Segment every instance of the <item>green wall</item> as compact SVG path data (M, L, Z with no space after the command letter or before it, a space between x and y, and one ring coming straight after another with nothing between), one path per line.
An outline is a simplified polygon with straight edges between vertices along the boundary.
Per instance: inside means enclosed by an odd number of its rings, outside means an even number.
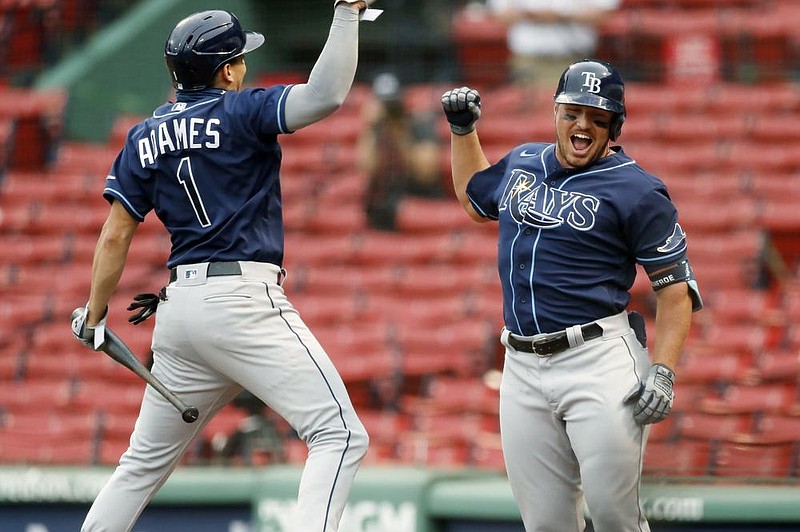
M440 523L453 519L493 522L520 523L519 514L506 478L496 472L465 468L454 470L385 466L371 466L360 469L352 489L350 501L351 520L357 517L365 523L383 519L388 526L375 528L355 526L356 530L389 530L421 532L438 532ZM800 486L793 484L747 484L742 481L709 483L693 481L662 483L646 481L641 490L644 512L653 523L771 523L800 524ZM153 500L153 505L176 506L209 505L248 505L252 508L254 531L287 532L283 522L292 511L301 472L298 466L272 466L263 468L182 467L177 469ZM6 466L0 468L0 509L4 505L36 505L43 509L49 505L90 503L111 473L111 468Z
M41 76L35 83L37 90L63 86L70 92L65 119L65 136L70 139L102 142L106 140L116 117L120 114L146 115L171 96L171 86L163 58L163 44L177 21L192 12L216 8L229 10L237 14L245 28L268 33L251 0L145 0L139 3L123 18L93 36L85 46L73 52L58 65ZM265 46L248 56L248 68L255 72L265 69L273 59L270 47Z

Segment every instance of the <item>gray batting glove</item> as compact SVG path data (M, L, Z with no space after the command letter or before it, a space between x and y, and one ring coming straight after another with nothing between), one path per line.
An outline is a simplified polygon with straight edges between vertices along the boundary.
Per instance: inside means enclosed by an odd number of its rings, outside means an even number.
M377 0L334 0L334 9L340 4L358 4L362 3L366 5L360 8L360 12L359 19L366 21L374 21L383 11L379 9L370 9L369 6Z
M462 87L447 91L442 95L441 99L444 112L449 123L452 132L458 135L465 135L475 130L475 123L480 118L481 112L481 97L477 90L466 87Z
M354 4L356 4L360 2L364 2L366 4L367 8L377 0L334 0L334 7L341 3Z
M651 365L648 376L644 382L637 383L624 399L624 404L631 404L635 402L634 409L634 420L641 425L656 423L666 418L670 413L674 397L673 387L675 378L674 372L664 364L658 363Z
M107 308L102 319L95 325L90 327L85 324L88 313L88 303L81 313L72 320L71 325L72 332L76 339L88 347L94 350L99 350L105 341L105 331L108 313Z

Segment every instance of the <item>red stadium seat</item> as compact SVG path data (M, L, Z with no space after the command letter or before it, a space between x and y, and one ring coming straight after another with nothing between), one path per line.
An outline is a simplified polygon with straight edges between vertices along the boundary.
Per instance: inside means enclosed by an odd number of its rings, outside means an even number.
M770 327L758 324L747 323L731 324L712 322L704 326L700 337L697 341L709 347L715 347L719 352L746 355L753 355L775 343Z
M100 443L97 455L97 462L99 465L114 466L118 464L121 456L129 448L129 438L108 438L110 439L105 439Z
M72 404L85 408L93 409L107 413L130 412L139 412L145 386L143 381L127 383L104 380L102 381L83 381L77 384Z
M472 447L471 466L481 469L486 469L496 471L505 474L505 465L503 452L499 433L481 433Z
M499 395L498 391L488 387L479 377L450 377L438 376L431 382L427 395L419 400L409 404L409 412L416 415L421 412L445 412L449 411L482 413L492 415L497 414L499 406Z
M658 442L648 443L646 448L643 466L643 475L648 476L671 476L694 477L707 475L711 466L711 448L708 442L679 441L681 442Z
M680 360L676 370L680 376L680 381L687 383L704 383L709 384L723 382L737 382L743 380L747 375L749 363L747 358L736 353L723 353L713 356L702 352L699 356L684 355Z
M758 206L755 201L744 196L740 196L726 204L724 209L709 209L705 202L697 202L683 201L680 206L679 217L682 226L690 235L692 232L701 233L727 232L752 228L758 213Z
M438 437L460 441L473 446L482 433L499 433L497 413L489 414L484 414L472 412L444 412L432 410L424 410L414 415L414 429L428 433L436 433Z
M98 430L98 416L93 412L52 411L47 409L39 409L13 413L4 416L1 431L15 435L22 439L29 437L34 438L48 432L55 439L63 438L64 440L77 439L93 440Z
M467 352L484 353L493 348L496 334L493 324L474 323L465 320L453 322L449 325L431 329L427 329L421 326L407 326L399 325L395 339L399 348L415 351L423 351L448 353L459 352Z
M47 294L36 293L32 290L27 294L5 294L0 301L0 331L9 331L9 337L14 330L18 334L22 329L42 322L50 317L48 305L51 297ZM0 341L0 346L4 342Z
M789 416L773 414L770 414L759 417L752 432L746 439L742 439L743 443L771 445L776 445L797 443L800 438L800 416Z
M34 381L21 380L4 383L0 388L0 408L12 413L30 412L32 410L40 410L51 409L58 410L72 407L72 391L69 383L62 379L55 381L42 380Z
M402 462L408 465L419 465L433 467L462 468L470 462L470 450L468 444L455 439L439 436L435 431L430 433L414 431L404 433L398 438L397 455Z
M361 382L372 382L391 377L397 365L393 353L382 344L378 344L363 352L353 352L349 351L341 352L333 350L329 351L332 360L336 366L342 378L346 383Z
M793 455L793 445L789 444L777 445L750 445L734 443L722 443L715 455L713 466L713 475L724 477L789 477L794 473Z
M731 288L733 289L718 289L712 292L705 300L706 305L704 310L709 311L715 324L727 323L732 325L742 323L758 323L770 325L784 325L786 317L774 303L774 294L761 290Z
M732 441L751 432L754 424L754 417L749 414L707 414L699 412L681 414L678 421L678 430L680 438L703 441L722 440Z
M83 202L89 194L100 192L102 183L96 179L87 179L84 175L49 171L10 171L6 176L0 191L0 202L17 203L27 204L33 202L45 204L53 204L77 202Z
M678 436L678 420L681 414L674 412L669 416L663 420L650 426L650 433L648 437L648 442L667 442L674 441Z
M399 435L412 429L412 420L410 415L404 412L393 412L368 409L362 409L358 411L358 415L365 427L370 437L370 445L374 442L396 444Z
M406 233L447 233L458 230L471 228L474 223L458 203L451 200L446 200L406 197L398 205L396 217L396 225L399 230Z
M66 440L48 432L42 432L35 436L27 435L21 438L19 436L0 431L0 455L5 463L21 464L76 465L88 465L93 463L95 458L95 442L90 438L84 438L72 440Z
M118 153L120 147L112 147L101 144L74 142L68 142L60 146L57 159L51 169L55 172L74 175L83 175L92 179L96 186L101 188L103 181L98 182L98 178L106 176L112 165L114 160ZM102 189L97 188L98 192Z
M66 239L58 235L18 235L0 235L0 245L4 251L3 255L0 259L0 264L16 265L20 267L29 267L44 263L55 263L64 259L68 248Z
M701 202L719 202L736 201L744 192L745 187L744 180L735 172L714 171L716 172L692 173L673 173L663 177L671 197L680 211L684 203Z
M796 207L798 202L792 195L766 199L758 220L759 225L768 230L773 231L787 231L792 232L797 231L800 226L800 212Z
M714 414L737 414L761 412L768 412L772 413L787 412L797 397L797 390L794 384L779 384L765 384L749 386L745 385L728 385L720 394L712 393L703 398L700 402L699 406L702 411Z
M752 379L758 381L775 381L796 382L800 376L800 354L795 350L782 351L780 350L769 350L759 354L756 359L751 369Z
M690 248L690 253L693 261L705 263L713 261L721 261L725 262L738 261L744 259L755 259L760 252L764 243L765 235L764 231L755 225L747 228L729 231L717 234L697 233L690 232L687 236Z

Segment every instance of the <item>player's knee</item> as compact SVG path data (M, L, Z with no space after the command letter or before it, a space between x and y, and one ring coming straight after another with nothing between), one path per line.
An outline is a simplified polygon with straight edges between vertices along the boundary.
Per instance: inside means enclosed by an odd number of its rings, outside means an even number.
M346 448L348 453L353 456L358 455L359 459L366 453L369 443L369 437L365 429L361 423L350 423L344 426L328 426L316 432L307 439L307 443L310 449L337 448L341 449Z
M369 445L369 436L365 428L360 423L355 427L351 427L350 441L349 445L352 450L357 456L359 461L366 455Z

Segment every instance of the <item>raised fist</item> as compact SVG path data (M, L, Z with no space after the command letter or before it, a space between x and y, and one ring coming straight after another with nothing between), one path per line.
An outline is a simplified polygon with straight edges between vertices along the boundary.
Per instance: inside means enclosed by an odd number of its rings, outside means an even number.
M461 87L450 90L444 93L441 98L443 109L450 126L452 132L458 135L465 135L475 130L475 122L480 118L481 112L481 100L480 95L477 90L466 87Z

